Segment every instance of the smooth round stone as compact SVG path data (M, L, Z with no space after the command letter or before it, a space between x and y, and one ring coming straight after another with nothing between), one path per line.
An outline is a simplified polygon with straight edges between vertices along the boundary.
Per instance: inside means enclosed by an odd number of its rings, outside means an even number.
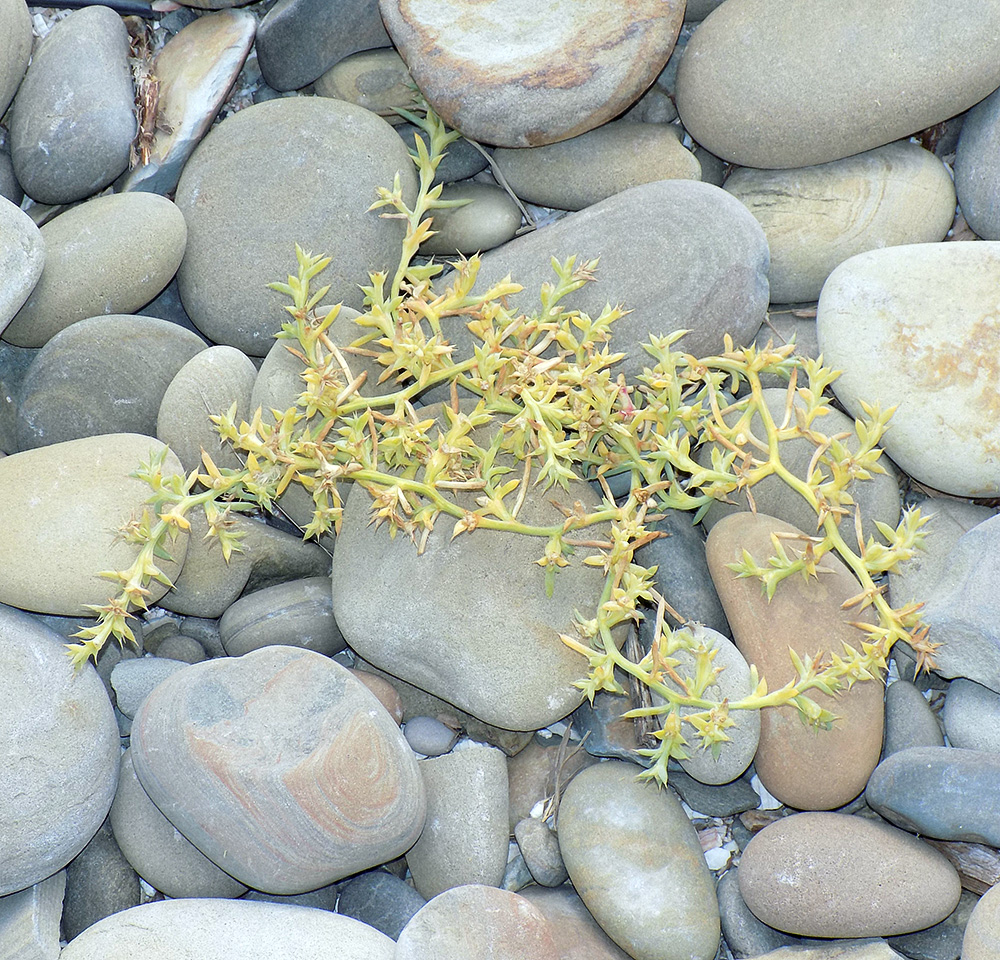
M374 112L391 123L403 121L396 108L413 110L418 102L412 79L403 60L392 47L362 51L346 57L317 79L314 86L316 95L347 101Z
M114 690L118 709L129 718L133 717L149 693L161 682L180 670L184 669L185 665L174 660L162 659L157 656L151 656L124 660L114 666L111 672L111 683Z
M1000 243L985 242L910 245L870 251L845 261L829 276L816 309L819 344L827 364L844 372L832 388L851 416L862 416L861 400L880 401L883 410L894 404L897 409L881 445L896 464L914 479L946 493L966 497L992 497L1000 493L1000 473L996 462L1000 441L1000 405L995 388L1000 341L995 292L1000 279Z
M88 927L106 917L139 904L140 900L140 886L138 876L119 849L107 819L85 848L66 868L66 887L63 900L62 931L64 939L71 940Z
M82 319L56 334L38 351L22 383L17 425L18 448L25 450L102 434L133 433L156 436L157 416L165 392L176 374L205 346L198 336L170 322L149 317L116 314Z
M944 741L941 726L929 703L915 685L905 680L899 680L887 686L885 698L885 732L882 756L886 757L910 747L922 746L943 747ZM953 694L949 691L947 703ZM953 744L960 747L964 744Z
M363 874L345 883L340 893L337 909L337 913L353 918L369 925L395 940L412 917L427 901L411 886L403 880L384 870L374 870Z
M828 275L840 262L867 250L912 243L943 241L955 217L955 188L946 167L934 154L909 141L893 143L847 158L813 166L778 171L741 168L732 172L723 188L745 204L763 226L771 254L769 277L771 303L788 303L816 300Z
M782 931L803 936L839 938L895 935L922 929L947 917L957 905L962 890L958 875L944 855L896 827L860 817L831 813L799 813L777 821L756 834L742 854L738 875L740 892L753 913L763 922Z
M338 62L354 52L391 45L375 0L343 0L333 5L326 0L278 0L262 19L257 32L256 49L259 66L264 79L269 86L278 91L296 90L314 81Z
M0 0L0 118L5 113L21 82L29 63L32 49L32 26L31 17L26 5L20 0Z
M219 468L239 469L241 464L231 445L222 441L210 417L227 412L236 403L236 422L251 419L250 398L258 370L245 354L233 347L215 346L203 350L191 358L175 375L164 392L156 419L157 436L173 450L188 472L194 469L205 470L200 454L203 448Z
M524 888L519 894L541 912L549 922L549 927L556 945L558 960L574 960L585 957L589 960L628 960L629 956L608 937L594 919L570 884L565 884L554 889L534 885Z
M132 760L132 752L130 748L122 756L119 782L110 813L110 823L121 852L139 875L154 888L167 896L175 898L235 898L245 893L247 888L213 863L181 834L150 799L136 777Z
M772 533L803 534L793 526L762 513L737 513L718 521L707 539L707 561L733 632L734 641L748 662L754 664L772 691L798 676L789 657L789 647L802 655L818 656L841 651L843 643L858 647L865 635L851 624L856 620L866 621L868 612L842 609L842 603L858 593L858 585L849 569L831 554L823 560L829 572L808 581L796 576L781 582L769 603L757 579L739 577L726 565L742 561L744 549L762 566L773 553ZM877 762L882 745L883 699L880 682L859 682L835 698L813 689L807 694L822 708L832 711L838 718L831 730L813 730L803 723L794 705L761 709L760 743L755 759L756 773L767 790L784 804L804 810L826 810L842 806L860 794ZM795 551L786 540L785 551Z
M31 64L14 99L10 123L11 156L17 178L27 194L37 202L49 204L67 203L87 198L109 184L128 167L130 146L136 134L133 81L129 64L129 36L120 16L109 8L95 5L78 11L56 23L44 41L34 50Z
M701 357L722 351L725 332L739 345L752 340L763 320L767 303L768 248L760 225L740 202L716 186L688 180L674 180L638 185L484 254L478 276L483 289L509 275L525 290L509 298L513 309L535 310L541 285L555 280L549 261L554 254L560 261L577 254L577 263L600 257L596 279L560 302L562 306L599 316L607 303L620 303L632 311L613 324L611 349L627 355L615 369L631 380L653 361L641 346L651 335L662 336L683 329L691 331L674 347ZM472 337L463 323L445 325L450 340L457 345L456 356L472 355Z
M681 145L679 128L668 124L640 123L617 120L572 138L544 146L515 150L502 148L494 151L493 160L511 188L520 198L540 205L575 211L591 205L638 184L671 179L701 180L700 165L691 152Z
M14 317L35 286L41 276L45 260L45 243L39 230L28 215L21 211L15 204L4 198L0 198L0 334Z
M480 745L472 745L461 750L420 761L418 765L427 792L427 816L423 831L416 843L406 854L415 889L428 900L449 889L470 884L483 884L497 888L503 879L508 853L507 799L508 787L505 757L500 750Z
M983 843L996 847L1000 844L1000 754L950 747L914 747L894 753L881 762L872 774L865 795L867 803L887 820L911 832L940 839Z
M994 885L982 896L973 911L966 929L962 944L962 960L994 960L996 953L996 946L1000 938L1000 885Z
M333 613L329 577L311 577L269 587L240 598L225 611L220 622L220 634L227 656L234 657L271 645L299 647L329 656L343 650L346 644L337 626Z
M494 248L512 239L521 225L521 211L507 192L498 186L486 183L446 184L441 195L441 200L468 200L472 202L462 207L432 211L433 227L436 233L420 245L421 254L446 256L469 255Z
M478 148L463 138L449 145L435 173L434 183L449 183L469 179L489 166L488 155L482 147ZM403 140L408 150L414 150L415 144L414 136L419 135L426 143L428 138L424 131L410 123L403 123L393 127Z
M244 535L241 541L244 551L251 560L251 574L245 589L248 594L289 580L320 576L328 576L330 571L330 555L317 544L303 541L300 534L290 533L269 524L258 518L236 518L236 528Z
M955 154L954 165L955 187L963 216L970 227L983 239L1000 241L1000 191L997 186L997 171L995 157L1000 145L998 138L998 122L1000 118L1000 97L995 92L970 109L964 118Z
M357 284L371 270L395 269L404 225L368 210L378 186L391 186L398 172L404 197L412 201L417 186L412 161L391 126L365 109L321 96L275 99L243 109L212 129L186 164L177 188L176 201L188 224L188 246L177 276L182 302L193 322L214 342L235 346L252 356L265 356L284 319L288 299L265 286L295 272L295 244L333 260L316 282L331 285L327 301L360 308L363 296Z
M394 960L394 941L365 924L327 911L304 907L240 900L180 899L148 903L109 917L87 930L63 949L59 960L126 960L137 957L156 957L168 960L217 960L221 948L231 957L267 956L282 960L298 957L329 955L332 950L347 960Z
M0 527L4 532L4 548L0 553L0 602L28 610L67 616L92 615L87 604L105 604L116 591L115 584L99 577L102 571L128 569L139 549L114 538L114 534L132 514L138 516L151 491L146 483L129 475L164 447L158 440L135 434L111 434L58 443L0 458L0 488L6 492L0 500ZM168 578L175 577L184 559L188 537L181 533L170 547L173 561L159 560L158 565ZM184 473L178 459L168 452L162 471L164 477ZM148 585L148 604L154 604L168 588L154 581Z
M462 0L380 0L379 7L388 32L424 96L446 123L474 140L500 146L532 147L582 134L621 113L653 82L671 54L683 17L683 2L642 0L626 5L607 0L582 5L563 0L540 7L529 0L486 0L471 10Z
M986 687L965 678L955 678L949 686L943 714L949 744L954 747L1000 754L1000 694Z
M594 765L579 773L566 789L560 803L557 826L561 852L574 887L603 930L636 960L714 960L719 943L720 921L714 886L696 833L675 796L651 783L636 780L640 769L628 762L612 760Z
M396 946L395 960L426 960L430 957L440 960L561 960L546 918L538 909L518 894L479 884L471 884L450 889L435 897L417 912L400 934Z
M852 480L846 488L862 518L862 536L884 542L875 522L882 522L895 529L899 521L901 505L899 486L891 463L884 457L879 461L887 472L873 475L867 480ZM756 511L772 516L811 534L817 530L817 514L808 502L778 477L772 475L754 484L751 492ZM804 437L780 442L778 449L782 463L799 479L805 480L817 448L816 444ZM852 419L831 406L829 413L814 420L814 429L829 436L848 435L843 441L848 450L856 452L860 446ZM710 506L702 521L710 531L722 517L751 510L746 490L732 492L728 498L732 503L717 501ZM788 397L787 387L772 387L763 389L763 397L774 422L779 425L784 418ZM723 452L721 445L707 443L695 456L702 466L710 466L713 447ZM856 543L853 510L840 524L841 533L848 536L851 543ZM757 439L766 442L766 432L759 414L754 414L749 428ZM794 407L805 410L805 403L797 394L793 401ZM830 467L817 462L826 477L831 475ZM736 415L729 417L729 423L736 424Z
M946 19L935 0L893 0L873 6L864 0L799 0L775 5L766 0L741 0L723 5L703 22L689 42L677 72L677 105L683 124L693 138L717 155L745 167L788 168L822 163L859 153L920 131L964 111L1000 86L1000 9L987 0L967 0L951 5Z
M175 191L181 171L193 151L210 127L232 88L252 46L256 29L256 20L248 10L221 10L198 18L171 37L155 57L155 73L157 80L157 119L147 163L132 168L117 186L119 192L138 190L164 195Z
M526 817L515 826L515 837L518 847L532 877L538 884L548 887L557 887L569 877L560 852L558 839L554 831L546 824L538 819Z
M207 657L206 651L196 639L178 633L165 639L158 647L157 656L164 659L168 659L188 664L204 661Z
M76 672L65 654L62 638L21 611L0 605L0 674L3 678L5 737L9 745L0 758L0 896L28 888L63 868L82 851L100 827L113 800L118 773L119 737L111 703L96 672L88 666Z
M360 681L372 692L398 725L402 723L404 713L402 701L400 695L389 681L379 675L359 670L351 670L352 675Z
M186 838L236 879L263 892L283 894L304 892L392 859L410 848L424 824L425 794L415 759L397 727L374 696L335 661L304 649L272 646L235 658L216 659L193 665L165 680L149 695L134 719L131 744L138 780L154 802Z
M404 736L414 752L429 757L436 757L449 752L455 744L459 734L457 730L432 717L422 716L416 716L407 721L403 729Z
M149 194L132 193L99 197L72 208L46 223L41 229L46 251L45 267L33 291L3 334L5 340L18 346L41 347L57 333L75 322L97 315L132 314L158 294L173 277L184 254L187 232L184 217L176 206L165 198Z
M771 951L801 943L801 939L775 929L760 921L750 910L740 893L738 877L739 867L727 869L719 878L716 889L719 904L723 937L734 956L755 958Z

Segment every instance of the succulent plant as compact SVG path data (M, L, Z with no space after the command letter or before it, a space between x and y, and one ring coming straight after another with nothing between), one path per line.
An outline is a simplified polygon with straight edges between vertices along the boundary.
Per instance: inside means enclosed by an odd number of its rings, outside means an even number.
M813 689L834 695L857 682L882 678L893 643L904 639L925 669L933 664L934 649L914 603L894 610L875 578L910 557L923 541L925 517L909 509L896 528L878 524L884 542L862 539L860 518L846 487L881 471L879 441L892 413L870 406L856 424L857 448L852 454L843 435L826 436L817 424L829 408L823 394L838 374L817 361L794 356L794 345L736 348L728 338L717 356L697 358L676 348L684 330L645 343L650 362L635 384L615 372L614 323L626 310L609 304L596 318L564 305L567 296L595 278L598 262L552 261L554 279L540 290L540 309L528 315L511 310L506 297L522 289L508 279L477 293L478 256L460 261L444 292L433 286L444 265L417 258L436 209L445 207L433 174L449 144L457 139L428 108L425 116L406 114L420 129L412 156L421 177L417 199L408 207L399 184L381 190L373 208L405 221L407 230L396 272L370 274L355 342L336 345L327 333L339 310L317 311L328 289L313 285L329 261L296 248L297 272L272 288L290 297L289 318L279 335L303 364L303 390L294 407L237 423L235 408L211 418L245 464L239 469L220 469L205 452L203 471L165 479L160 459L137 472L154 489L145 514L124 527L121 535L140 548L131 569L105 574L122 588L69 650L77 665L96 655L109 637L129 640L128 611L144 608L145 584L166 578L155 562L166 556L171 532L188 527L187 512L200 507L225 556L240 549L232 512L270 508L290 484L299 483L312 495L313 516L302 532L308 538L341 529L343 483L359 484L371 497L371 522L409 537L419 552L433 526L450 522L452 538L505 530L537 538L547 591L558 589L558 570L571 562L597 566L604 574L603 593L571 624L553 625L553 636L585 657L590 669L578 685L591 700L598 691L624 692L615 671L629 675L658 695L657 704L625 715L654 717L659 725L643 776L666 782L668 758L684 758L692 743L718 752L739 712L792 703L806 722L822 728L836 719L808 696ZM858 579L858 594L844 606L875 609L877 624L858 622L860 644L816 659L791 653L796 678L774 691L751 667L752 693L737 702L719 702L708 696L718 671L700 632L667 627L664 601L654 589L655 569L636 564L635 551L659 535L648 526L665 507L703 513L712 502L746 489L773 473L816 511L816 532L797 539L774 538L771 558L744 556L734 572L759 579L769 599L787 576L816 577L827 554L838 555ZM573 478L595 481L605 494L598 509L564 504L562 522L540 527L518 520L528 486L561 489ZM656 616L655 640L646 655L631 660L619 647L617 626ZM783 441L807 438L816 448L805 479L792 474L780 459ZM354 374L359 354L377 362L396 389L381 396L362 396L365 373ZM777 422L763 399L761 377L777 373L789 381L785 415ZM477 343L470 356L456 356L441 324L448 317L464 318ZM419 407L419 396L440 385L452 392L441 422ZM608 482L613 474L628 479L628 494L616 499ZM714 445L709 464L698 463L693 453L704 444ZM456 503L455 492L474 493L475 509ZM475 403L459 405L459 391Z

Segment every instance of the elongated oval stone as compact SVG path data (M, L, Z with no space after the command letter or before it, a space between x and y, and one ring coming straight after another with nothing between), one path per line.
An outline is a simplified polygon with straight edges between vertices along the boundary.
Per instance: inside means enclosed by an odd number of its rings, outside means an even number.
M411 846L422 829L425 813L425 793L415 759L394 721L370 691L339 664L319 654L292 647L270 646L236 658L221 658L195 664L169 677L154 689L134 718L131 745L136 776L151 799L186 838L229 874L252 888L275 894L304 893L399 856Z
M769 603L758 579L742 579L726 565L742 560L744 549L763 567L775 550L770 535L805 536L793 526L763 514L739 513L721 519L710 532L706 547L709 568L733 632L734 643L774 691L797 676L789 655L789 647L800 655L821 658L841 651L843 643L858 647L865 635L849 622L866 619L866 612L841 609L842 602L858 594L861 587L847 568L831 553L822 562L829 571L807 581L796 575L781 582ZM859 682L849 691L834 698L814 689L807 696L839 717L831 730L812 730L802 722L795 706L762 708L760 742L755 761L757 775L770 793L787 805L806 810L824 810L839 807L856 797L863 789L878 760L882 744L883 702L881 682ZM793 556L795 540L783 540L784 550Z
M0 527L4 536L0 559L0 602L38 612L68 616L93 615L84 605L105 603L118 592L114 583L99 576L102 571L127 569L139 552L136 546L115 540L116 531L133 515L138 515L152 491L146 483L129 475L165 447L156 439L136 434L110 434L58 443L0 458ZM187 535L182 533L169 548L174 560L157 562L168 578L175 578L186 553ZM183 473L179 460L169 451L161 471L165 477ZM155 603L168 587L151 581L148 603Z
M819 345L827 364L843 372L832 388L851 416L863 416L862 400L897 409L880 446L911 477L940 491L963 497L996 497L1000 491L1000 393L995 389L1000 375L1000 316L996 292L1000 283L1000 246L998 242L912 244L867 252L844 261L828 278L818 303L816 323Z
M763 922L782 931L802 936L836 938L886 937L919 930L945 919L957 905L962 889L957 872L943 855L904 830L864 818L834 813L801 813L776 821L754 836L743 853L738 872L739 889L749 909Z
M798 167L840 159L904 137L965 111L1000 86L1000 7L990 0L958 0L945 8L936 0L888 0L874 5L866 0L729 0L704 20L688 44L678 69L676 97L679 114L691 136L714 154L744 166L767 168Z

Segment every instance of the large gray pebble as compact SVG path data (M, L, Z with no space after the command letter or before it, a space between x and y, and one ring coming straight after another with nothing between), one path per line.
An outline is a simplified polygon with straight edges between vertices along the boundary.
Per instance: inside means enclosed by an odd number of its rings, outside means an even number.
M968 224L980 237L990 240L1000 240L1000 195L996 158L1000 145L1000 95L996 91L969 110L964 119L955 154L954 165L955 186L962 214Z
M494 248L512 239L521 225L521 213L516 203L505 190L492 183L446 184L441 195L441 200L467 200L472 202L462 207L432 211L434 235L421 244L421 254L454 257L458 254L469 255Z
M0 0L0 118L5 113L21 82L29 63L32 47L32 22L27 6L22 0Z
M30 218L9 200L0 197L0 334L4 331L10 320L14 317L37 283L45 263L45 243L39 230Z
M114 713L103 685L92 667L76 672L66 654L61 637L22 612L0 605L0 676L2 681L7 747L0 758L0 896L20 891L57 872L79 854L101 826L113 800L118 773L119 739Z
M130 433L156 436L157 416L165 391L179 370L196 354L204 350L204 343L194 334L169 322L149 317L126 315L96 316L73 324L55 335L37 354L23 381L16 432L20 450L24 450L101 434Z
M411 885L385 870L374 870L360 875L344 884L337 905L337 912L365 923L395 940L414 914L427 902Z
M967 0L951 5L945 19L936 0L893 0L875 5L859 0L819 6L810 0L774 4L766 0L739 0L723 5L701 24L685 51L678 70L677 104L681 119L693 138L721 157L744 166L778 168L807 166L849 156L909 135L959 114L1000 86L1000 8L988 0Z
M340 960L394 960L394 941L365 924L330 912L311 908L240 900L182 899L148 903L115 915L95 924L64 948L59 960L127 960L138 957L156 957L160 960L217 960L222 949L233 958L266 956L275 960L298 960L303 957L324 957L335 951Z
M938 720L928 702L914 684L903 679L889 685L886 691L883 758L910 747L921 746L944 746L943 734ZM964 744L953 744L960 747Z
M65 203L87 198L113 181L128 165L130 147L136 132L133 83L129 63L129 36L120 16L105 6L92 6L78 11L58 22L38 48L15 98L10 128L12 158L17 176L26 193L39 203Z
M115 665L111 673L111 683L115 692L118 709L129 718L133 717L142 703L155 686L176 672L184 668L184 664L171 660L154 657L141 657L123 661Z
M391 187L398 172L404 196L411 202L417 185L413 166L405 147L387 123L361 107L328 98L281 98L252 106L229 117L206 136L184 168L175 198L188 223L188 246L177 277L185 310L211 340L235 346L252 356L264 356L285 318L288 299L266 287L296 272L295 243L311 253L332 256L332 262L315 283L332 284L327 302L342 301L355 308L363 305L358 283L367 282L368 270L395 270L404 229L400 221L381 218L378 211L368 211L378 186Z
M40 347L68 325L91 316L132 313L159 294L175 274L185 250L187 227L178 207L165 198L150 194L133 193L99 197L72 208L46 223L41 229L46 251L45 266L37 285L3 334L6 341L20 346Z
M949 686L944 709L944 722L950 746L1000 754L1000 693L967 679L959 677L954 679Z

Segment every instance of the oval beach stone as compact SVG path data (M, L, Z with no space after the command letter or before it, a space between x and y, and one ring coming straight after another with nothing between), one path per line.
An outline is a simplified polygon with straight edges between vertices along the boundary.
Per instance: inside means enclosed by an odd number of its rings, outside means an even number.
M319 653L274 645L236 658L220 658L189 666L158 684L135 716L132 729L133 762L141 786L180 832L219 866L246 885L272 894L304 893L399 856L414 843L425 821L425 794L415 758L395 723L375 697L343 667Z
M15 94L28 66L32 48L32 26L31 17L26 4L20 0L0 0L0 116L6 113L8 107Z
M10 321L14 317L37 283L42 272L45 259L45 244L40 232L29 216L4 197L0 197L0 335Z
M702 22L688 44L677 73L677 107L685 128L696 141L721 158L747 167L786 168L817 164L849 156L909 135L947 119L976 104L1000 85L1000 7L990 0L959 0L944 7L936 0L888 0L874 5L866 0L728 0Z

